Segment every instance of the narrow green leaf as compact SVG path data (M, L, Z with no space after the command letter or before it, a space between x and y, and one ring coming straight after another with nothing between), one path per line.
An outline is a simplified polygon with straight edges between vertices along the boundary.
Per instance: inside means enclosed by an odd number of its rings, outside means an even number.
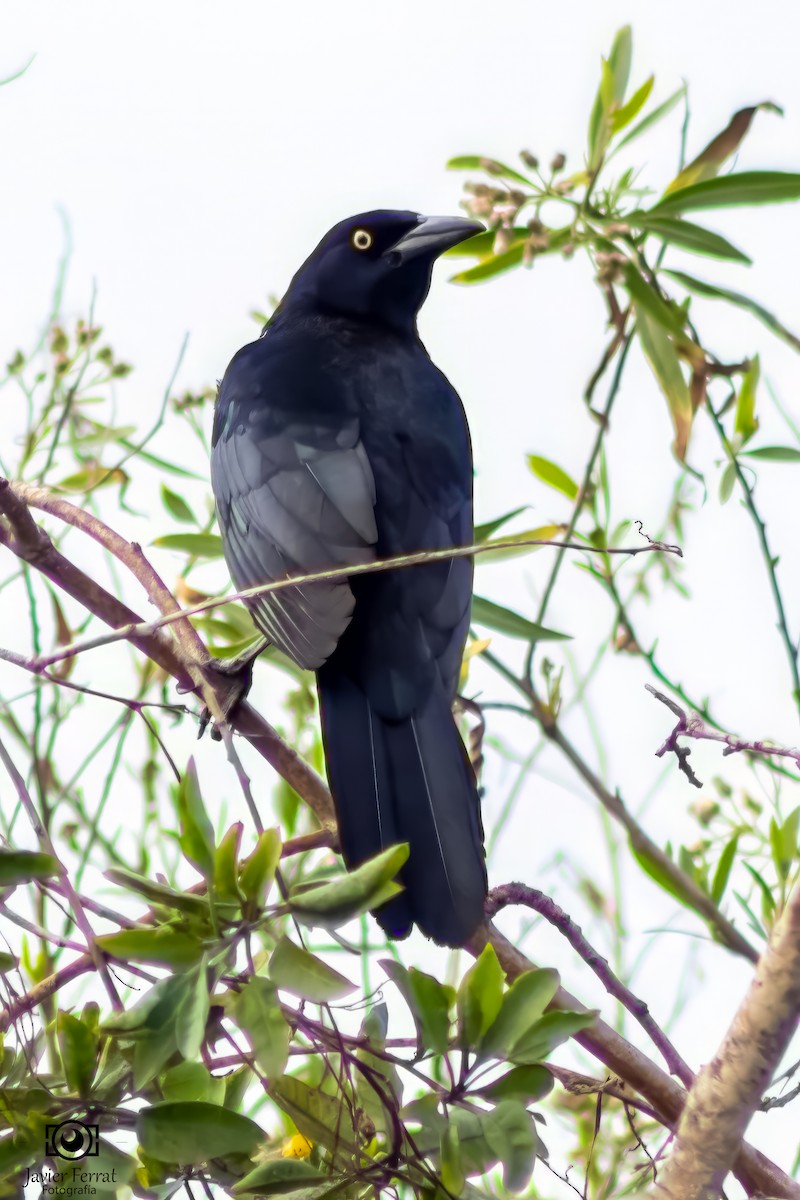
M611 132L613 136L629 125L636 117L649 99L656 78L652 74L630 98L627 103L613 113L611 124Z
M726 128L711 141L698 156L685 166L665 190L665 195L669 195L677 191L717 176L721 167L738 149L748 130L757 111L762 110L775 112L783 116L781 108L771 102L763 102L736 112Z
M534 475L549 486L561 492L572 500L576 499L579 491L578 484L562 469L554 463L543 457L531 454L527 458L529 468Z
M794 349L800 351L800 338L789 330L770 312L761 305L746 295L702 281L683 272L670 270L664 272L679 282L689 291L710 299L720 299L748 311L766 326L773 334L789 344Z
M649 362L655 377L667 401L675 430L674 448L676 455L682 463L685 459L693 418L693 410L689 388L683 375L677 353L665 330L644 309L638 308L636 327L643 350Z
M465 284L482 282L521 264L523 257L525 240L521 239L508 249L497 255L492 255L476 265L461 271L451 277L451 282Z
M620 149L631 142L668 115L684 97L687 91L684 84L663 102L654 109L619 141L616 148Z
M800 450L790 447L767 446L744 451L742 452L744 456L755 458L764 461L791 463L800 462Z
M270 978L277 987L301 998L320 1004L336 1001L353 992L356 985L321 960L283 935L279 940L270 958L269 969Z
M736 404L734 429L738 439L739 448L743 446L756 433L759 427L759 421L755 414L757 388L760 376L760 358L756 354L752 360L749 368L742 377Z
M693 344L685 331L686 313L673 302L665 299L642 275L632 262L628 262L624 269L625 286L634 302L637 313L643 312L676 339L681 346Z
M493 159L478 155L464 155L451 158L446 164L446 169L465 170L487 170L487 164L491 163L497 170L492 169L487 172L492 176L510 179L526 186L531 186L531 181L512 168Z
M513 1047L539 1020L557 992L559 984L559 974L551 969L535 969L523 973L514 982L505 994L496 1018L484 1033L479 1050L479 1058L484 1059L493 1058L508 1059Z
M722 899L727 886L738 846L739 835L738 830L731 839L727 842L720 855L711 885L711 895L715 904L719 905Z
M663 198L649 211L654 214L664 215L702 209L790 202L800 199L800 174L775 171L751 171L731 174L703 181L673 192Z
M12 886L37 880L44 880L59 875L61 871L58 861L50 855L41 852L0 848L0 887Z
M744 865L757 885L761 894L762 904L762 911L765 921L772 917L776 910L776 904L775 899L769 887L759 872L748 862L744 861Z
M674 877L656 857L652 856L645 850L630 843L631 853L647 875L665 891L685 907L696 912L694 900L690 891L683 887L678 879Z
M187 892L178 892L166 885L154 882L124 868L113 867L104 872L106 878L128 891L141 895L154 904L199 916L208 916L209 906L207 897Z
M282 1074L287 1063L291 1031L281 1009L275 985L270 981L260 976L252 976L231 1005L233 1018L246 1034L258 1064L267 1077L273 1078Z
M696 253L719 259L734 261L750 265L751 259L719 234L678 217L660 217L651 213L636 211L625 216L625 223L652 234L669 244Z
M209 533L187 533L167 534L157 538L151 544L160 548L176 550L200 558L221 558L223 554L222 538L218 535Z
M719 501L721 505L725 505L730 499L736 482L736 465L732 462L728 462L725 467L720 478L719 493Z
M260 1143L266 1139L266 1134L255 1122L240 1114L216 1105L200 1102L175 1102L167 1101L141 1110L137 1116L136 1129L139 1142L145 1153L162 1161L190 1165L198 1165L211 1159L233 1154L251 1155Z
M482 625L511 637L518 638L526 641L569 640L571 636L542 626L506 608L480 596L473 596L472 607L472 618L477 624Z
M475 526L473 533L475 543L486 541L503 526L528 508L527 504L514 509L500 517L493 520Z
M238 859L243 827L242 822L235 822L226 832L216 849L214 863L214 890L219 899L239 904L244 896L239 885L239 864Z

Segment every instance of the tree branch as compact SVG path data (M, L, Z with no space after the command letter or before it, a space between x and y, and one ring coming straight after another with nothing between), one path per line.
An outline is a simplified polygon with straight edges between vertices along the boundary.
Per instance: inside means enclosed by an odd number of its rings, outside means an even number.
M690 1092L679 1123L672 1152L659 1181L660 1192L667 1200L716 1200L741 1144L744 1132L795 1031L800 1010L800 889L796 889L776 924L747 993L714 1058L701 1070Z

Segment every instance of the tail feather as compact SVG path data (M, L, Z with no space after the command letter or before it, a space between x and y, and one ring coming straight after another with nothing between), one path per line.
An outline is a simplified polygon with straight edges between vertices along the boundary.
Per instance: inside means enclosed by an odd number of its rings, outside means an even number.
M392 721L377 714L362 691L346 677L323 669L319 676L322 719L329 775L336 805L343 851L349 865L354 866L394 842L409 842L410 854L401 876L405 892L375 913L377 921L392 938L404 937L413 923L439 944L458 946L466 942L482 918L487 887L479 800L474 775L442 687L431 692L426 703L407 718Z

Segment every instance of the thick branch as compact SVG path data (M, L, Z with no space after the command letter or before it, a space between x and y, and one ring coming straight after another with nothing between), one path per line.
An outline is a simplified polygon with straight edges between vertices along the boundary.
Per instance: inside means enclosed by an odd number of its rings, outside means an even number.
M672 1153L659 1180L659 1190L667 1200L717 1200L741 1144L744 1132L795 1031L800 1011L800 889L796 889L776 924L747 993L714 1059L701 1070L692 1088L679 1123Z

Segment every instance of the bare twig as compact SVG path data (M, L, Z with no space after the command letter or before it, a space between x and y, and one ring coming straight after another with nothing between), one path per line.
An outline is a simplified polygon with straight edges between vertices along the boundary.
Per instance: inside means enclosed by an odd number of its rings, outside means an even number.
M608 993L620 1002L640 1024L662 1055L671 1073L679 1078L688 1088L694 1080L693 1073L669 1039L652 1017L646 1004L632 993L614 973L606 959L595 950L575 922L548 895L520 883L512 883L492 889L487 904L487 915L492 916L507 905L522 905L536 911L560 931L600 980Z
M800 769L800 749L777 746L763 740L750 741L708 728L702 718L696 714L691 716L676 702L659 691L649 684L645 684L646 689L677 717L677 722L671 733L655 753L659 758L670 751L676 755L681 770L695 787L703 786L688 763L689 749L679 745L678 739L683 737L698 741L708 741L722 743L725 747L723 755L742 753L755 756L777 757L791 759Z

